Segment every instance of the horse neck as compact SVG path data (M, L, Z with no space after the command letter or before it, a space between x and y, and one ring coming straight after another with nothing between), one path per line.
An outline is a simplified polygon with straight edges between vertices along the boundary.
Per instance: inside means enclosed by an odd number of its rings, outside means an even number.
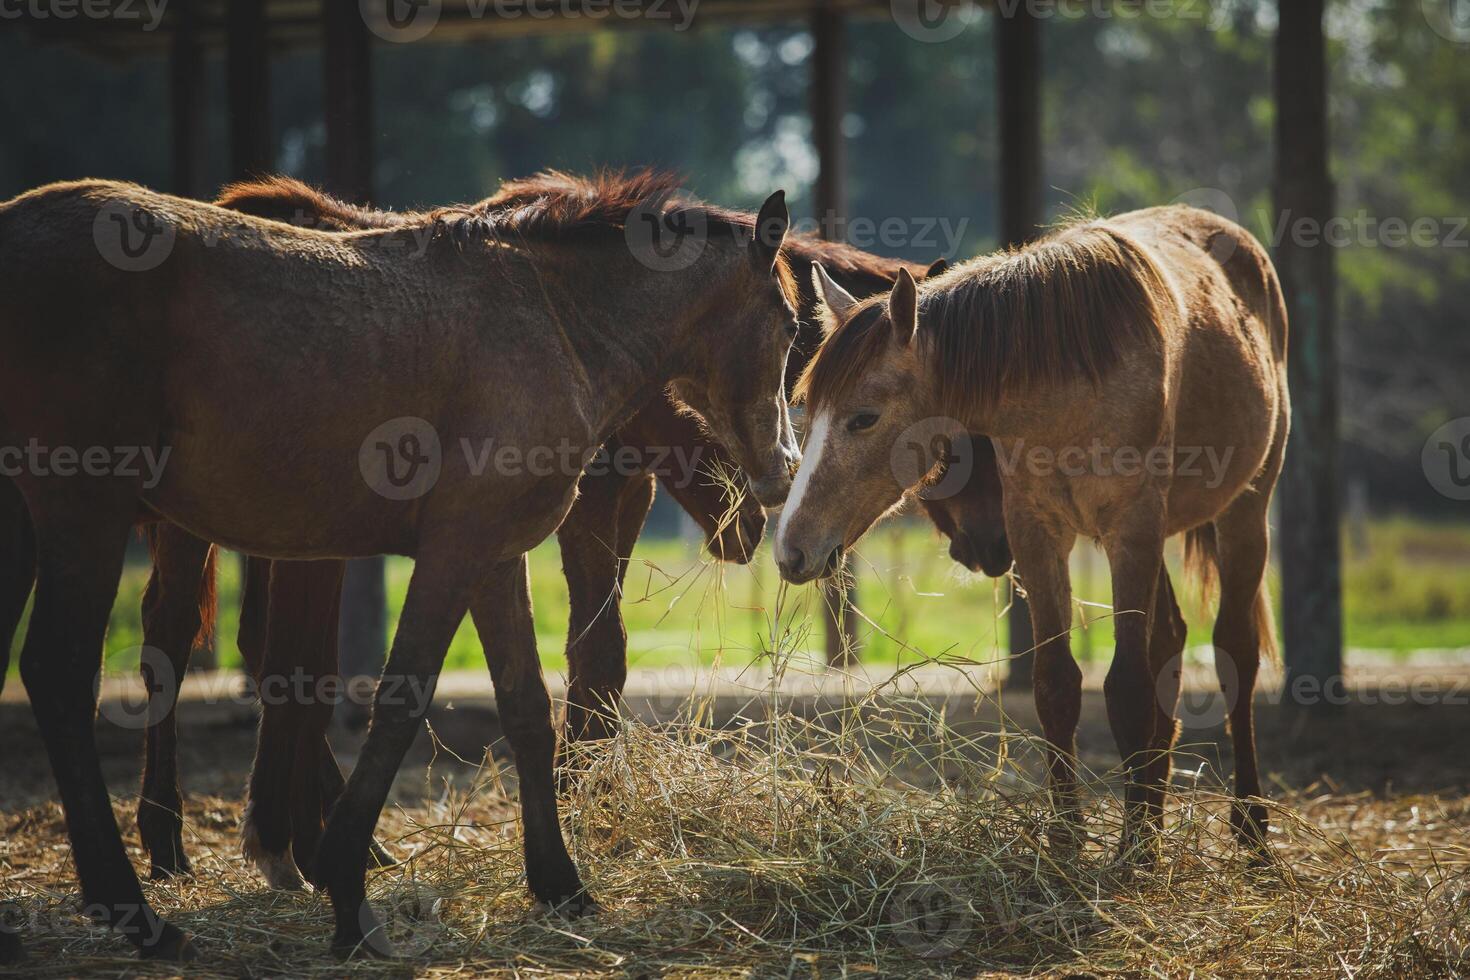
M566 341L579 366L586 389L586 413L597 441L605 441L643 406L662 393L670 382L698 367L701 344L697 325L708 313L715 296L711 285L728 279L731 261L744 261L744 253L709 242L700 258L686 270L655 271L632 259L620 240L618 260L600 264L601 275L587 276L588 265L582 265L572 290L579 295L551 299L555 306L570 305L574 314L558 316Z

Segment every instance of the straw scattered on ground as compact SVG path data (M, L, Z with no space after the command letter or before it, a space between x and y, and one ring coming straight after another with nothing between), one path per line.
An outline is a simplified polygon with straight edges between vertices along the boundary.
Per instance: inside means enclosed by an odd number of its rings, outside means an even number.
M1130 872L1115 859L1121 813L1110 782L1094 778L1087 806L1088 844L1074 854L1052 848L1046 831L1055 818L1035 780L1041 745L1024 734L1001 731L961 740L926 701L879 693L812 718L752 710L750 724L717 730L700 727L696 702L681 723L656 729L628 721L618 739L579 757L565 814L569 838L602 914L569 922L535 907L524 890L513 782L492 760L470 785L444 789L429 805L386 812L380 830L403 864L372 875L368 891L400 959L362 965L368 974L638 976L976 974L1447 976L1470 968L1470 801L1421 797L1389 799L1302 793L1273 809L1272 861L1254 868L1229 837L1227 798L1178 772L1160 863L1152 872ZM213 798L192 801L187 814L197 872L192 880L147 886L157 908L195 935L206 971L230 976L339 975L344 967L326 954L330 914L320 895L268 892L237 856L238 801ZM31 958L19 976L136 969L124 942L82 919L60 811L52 803L9 816L0 850L0 871L11 914L25 926ZM119 803L119 819L128 827L132 805Z

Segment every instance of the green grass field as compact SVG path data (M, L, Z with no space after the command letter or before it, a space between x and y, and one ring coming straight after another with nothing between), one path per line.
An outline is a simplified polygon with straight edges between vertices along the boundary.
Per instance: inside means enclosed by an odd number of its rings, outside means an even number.
M965 572L946 557L944 544L926 524L892 522L868 537L852 562L858 585L860 657L875 663L897 663L938 656L994 662L1005 647L1006 585ZM649 538L640 545L627 573L623 603L632 666L741 665L771 646L772 620L780 589L767 545L750 567L721 566L705 558L691 541ZM1433 524L1404 519L1384 519L1367 527L1366 548L1346 547L1346 641L1353 647L1405 652L1424 648L1470 648L1470 525ZM1081 544L1073 555L1074 592L1080 604L1073 648L1081 658L1106 657L1111 649L1108 575L1104 555L1090 544ZM538 641L544 664L551 670L564 670L568 601L554 541L533 551L531 562ZM145 560L128 564L113 613L107 644L109 671L132 670L140 643L139 599L149 571ZM822 632L813 626L820 600L813 587L786 590L780 629L793 633L780 646L820 654ZM229 554L221 559L220 653L223 664L239 662L234 640L238 616L239 560ZM446 661L449 668L475 668L482 664L478 639L467 618L455 638ZM1210 622L1191 586L1183 585L1180 600L1191 626L1190 644L1208 644ZM395 619L413 566L406 558L389 561L390 616ZM1169 558L1177 569L1176 545Z

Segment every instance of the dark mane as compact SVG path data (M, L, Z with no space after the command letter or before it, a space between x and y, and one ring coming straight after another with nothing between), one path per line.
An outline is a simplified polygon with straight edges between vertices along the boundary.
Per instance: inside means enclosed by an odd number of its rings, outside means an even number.
M1162 315L1174 302L1159 270L1141 246L1103 221L1089 221L1065 227L1030 246L968 262L919 287L919 335L942 409L957 418L992 411L1006 394L1036 385L1059 384L1082 378L1098 384L1116 365L1122 352L1134 344L1158 345L1161 341ZM882 355L892 328L885 296L865 300L827 339L802 376L795 393L813 408L841 400Z
M214 202L217 206L295 225L331 231L352 231L368 229L397 227L410 220L410 216L394 212L370 209L347 203L291 177L278 175L233 183L224 187Z
M477 203L438 208L424 215L457 241L466 242L478 238L552 240L567 238L582 232L602 230L622 231L633 211L642 208L665 214L686 210L699 212L711 238L721 233L750 232L754 227L754 216L694 202L683 195L681 180L674 174L649 170L629 172L603 171L591 177L580 177L551 169L526 178L508 181L493 195Z
M585 178L550 169L523 179L505 181L495 194L477 203L447 206L424 212L381 211L349 204L287 176L275 176L228 185L215 202L218 206L289 223L331 231L394 229L431 223L439 234L462 246L474 241L559 240L585 232L608 231L621 232L633 210L642 207L664 214L697 209L710 241L719 236L750 236L754 231L755 215L698 203L684 196L677 175L647 170L630 173L607 171ZM782 293L800 316L805 316L809 276L795 276L788 261L788 248L784 246L775 269ZM830 247L833 261L852 267L864 253L811 240L799 247Z

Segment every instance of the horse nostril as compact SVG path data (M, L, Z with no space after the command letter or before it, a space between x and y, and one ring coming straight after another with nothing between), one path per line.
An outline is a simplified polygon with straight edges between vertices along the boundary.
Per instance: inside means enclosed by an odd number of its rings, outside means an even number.
M801 571L805 566L805 557L803 553L800 549L791 549L785 559L779 563L782 570L788 573L795 573Z

